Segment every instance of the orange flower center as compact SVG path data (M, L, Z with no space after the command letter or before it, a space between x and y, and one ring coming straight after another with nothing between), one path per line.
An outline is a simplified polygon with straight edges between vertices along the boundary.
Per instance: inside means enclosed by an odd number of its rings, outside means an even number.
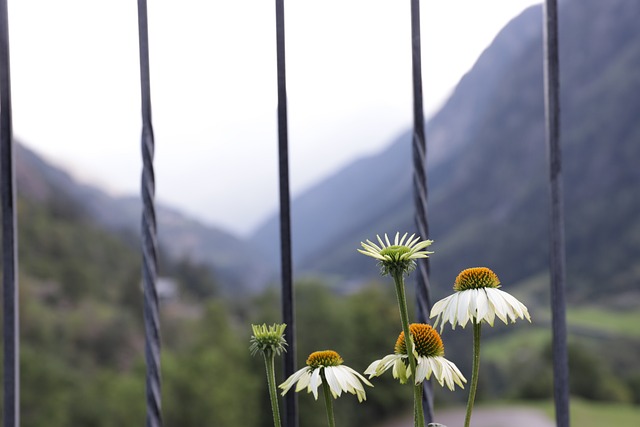
M342 364L343 360L338 353L332 350L326 350L324 351L317 351L310 354L306 362L307 365L313 368L318 368L322 366L338 366Z
M462 291L471 289L488 288L498 288L500 283L500 282L496 274L488 268L484 267L475 267L466 269L459 273L455 281L453 288L456 291Z
M424 357L444 356L444 347L440 336L437 331L427 324L420 324L414 323L409 326L410 333L413 339L416 350L419 356ZM395 354L407 354L407 351L404 332L401 332L395 344Z

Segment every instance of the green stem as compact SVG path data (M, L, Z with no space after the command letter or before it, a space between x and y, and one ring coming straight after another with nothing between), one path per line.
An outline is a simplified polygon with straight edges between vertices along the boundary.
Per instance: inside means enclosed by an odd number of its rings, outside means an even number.
M464 427L469 427L478 384L480 357L481 324L473 320L473 330L474 334L473 341L473 354L472 377L469 393L469 395L466 412L465 423Z
M329 427L335 427L335 423L333 409L333 402L328 383L323 370L322 369L320 373L322 380L323 393L326 407L327 418Z
M274 427L281 427L281 423L278 404L278 397L277 393L275 380L274 355L271 351L264 354L267 378L269 392L270 396L271 406L273 417Z
M392 273L395 285L403 331L405 339L405 345L411 370L411 380L414 390L414 423L415 427L424 427L424 417L422 405L422 388L421 384L415 385L415 377L417 365L412 349L411 338L409 327L408 313L406 301L403 271L397 271Z
M414 421L414 425L424 427L424 416L422 400L423 393L423 389L422 384L413 385L414 391L414 410L415 416Z

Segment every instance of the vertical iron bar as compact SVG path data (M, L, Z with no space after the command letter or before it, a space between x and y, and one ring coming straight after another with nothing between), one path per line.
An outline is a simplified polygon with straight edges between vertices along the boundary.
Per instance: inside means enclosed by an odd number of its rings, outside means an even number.
M146 400L147 406L146 427L162 427L161 405L160 338L159 311L156 284L158 264L157 255L157 230L154 200L155 194L155 179L153 165L153 159L155 146L151 115L150 78L147 4L146 0L138 0L139 52L140 58L142 128L141 144L143 163L143 167L141 183L141 193L143 201L142 224L143 282L144 300L145 346L145 355L147 368L146 375Z
M3 298L3 314L4 376L3 380L4 388L4 427L18 427L20 423L20 412L19 331L18 282L17 273L18 264L17 255L17 222L15 181L12 127L9 42L8 19L8 10L6 0L2 0L0 4L0 173L2 222Z
M277 60L278 108L279 172L280 213L281 259L282 291L281 295L283 323L287 324L286 337L288 344L288 350L284 356L284 377L287 378L295 372L296 358L296 344L295 339L296 333L294 311L294 301L292 275L292 261L291 238L289 175L288 148L288 131L285 52L285 29L283 0L276 0L276 26ZM284 427L298 427L297 402L297 393L287 393L285 397L285 406Z
M427 179L425 170L426 164L426 137L423 104L422 76L421 65L420 5L420 0L411 0L411 26L412 48L413 96L414 127L413 134L413 187L415 210L415 223L420 236L424 239L429 238L429 230L427 216ZM417 263L417 317L419 323L429 323L429 314L431 306L429 287L429 274L430 270L429 259ZM433 422L433 386L431 381L424 381L423 386L423 405L426 424Z
M544 29L545 65L544 69L546 128L547 151L549 164L550 200L550 258L552 333L554 376L554 397L556 413L556 422L558 427L569 427L569 375L567 345L565 288L565 254L563 196L560 139L560 84L559 80L558 23L557 0L544 0Z

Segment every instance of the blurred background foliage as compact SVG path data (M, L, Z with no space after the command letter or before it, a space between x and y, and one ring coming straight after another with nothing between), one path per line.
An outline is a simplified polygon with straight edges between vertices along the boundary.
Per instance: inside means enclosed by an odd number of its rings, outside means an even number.
M433 294L445 297L459 269L485 264L498 273L505 287L529 307L534 321L484 328L479 401L526 401L547 409L552 390L549 299L547 265L547 189L544 150L541 8L531 8L507 26L480 58L429 125L431 237L436 241L432 272ZM608 425L640 425L619 418L633 412L640 420L640 327L640 257L639 174L640 143L640 72L640 3L632 0L567 0L561 13L564 165L565 176L570 379L577 426L586 427L588 420L602 420L594 412L606 413ZM18 179L22 426L30 427L142 425L145 417L145 378L139 236L140 198L114 197L78 182L16 143L16 174ZM281 301L276 285L263 285L278 274L278 219L275 215L245 240L203 225L159 203L160 274L176 287L161 300L163 409L166 426L266 427L272 423L262 359L249 357L250 324L279 322ZM297 356L299 367L313 350L334 349L356 370L363 371L369 363L391 352L401 327L391 281L377 277L377 267L355 251L360 241L380 233L413 228L410 158L411 131L406 132L382 152L354 162L297 198L292 203L294 260L296 282ZM335 402L336 419L340 425L370 425L411 411L411 389L398 385L389 374L374 380L362 405L350 394ZM445 354L470 378L471 330L444 330ZM325 424L322 402L300 392L301 427L313 427ZM436 409L465 402L466 392L436 388Z
M20 283L21 318L22 418L23 426L114 426L143 424L145 415L144 345L137 248L126 239L119 239L75 215L55 215L55 206L20 203L20 214L25 219L20 226L22 261ZM249 355L250 323L276 323L280 317L279 291L274 287L242 299L226 297L216 291L216 279L210 270L188 261L174 262L164 260L165 271L178 283L179 294L161 302L162 331L163 412L167 426L269 426L271 421L263 360ZM374 360L392 352L400 325L392 282L380 277L355 291L329 285L320 279L303 279L296 284L297 346L298 366L302 366L310 352L334 348L349 366L361 372ZM640 369L636 361L640 350L639 313L597 306L569 311L571 387L573 396L593 401L635 405L640 404ZM528 304L534 321L485 329L479 400L548 400L552 393L552 376L547 298L536 283L518 287L516 295ZM412 395L409 387L400 385L389 374L373 380L375 387L367 390L367 401L360 405L351 394L336 401L336 415L339 425L369 425L410 412ZM470 377L470 330L444 330L445 354ZM303 392L299 394L301 427L324 426L323 403ZM451 392L435 386L437 408L464 402L466 391ZM278 366L278 381L284 381Z

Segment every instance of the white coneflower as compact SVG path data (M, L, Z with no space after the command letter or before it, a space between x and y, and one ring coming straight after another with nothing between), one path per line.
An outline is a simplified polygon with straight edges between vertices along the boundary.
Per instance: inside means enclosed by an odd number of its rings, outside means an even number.
M484 320L492 327L496 316L506 324L510 321L515 322L517 318L531 320L528 309L514 297L507 293L499 290L500 282L496 274L487 267L476 267L463 270L456 278L454 285L454 294L439 301L432 307L430 318L436 317L435 325L441 322L441 330L448 321L454 328L458 323L464 328L469 321L473 326L473 351L472 374L464 426L469 427L476 393L479 375L481 326Z
M377 234L378 245L368 240L361 242L363 249L357 249L360 253L374 258L378 260L382 275L392 274L397 271L407 274L415 269L415 259L428 258L428 255L434 253L424 250L424 249L434 243L430 240L420 240L420 236L413 234L408 238L406 232L401 239L398 231L392 244L386 233L384 240Z
M356 371L343 364L343 360L338 353L332 350L311 352L306 362L307 366L292 374L284 383L279 386L283 390L282 395L286 394L297 382L295 390L297 393L306 387L307 393L312 393L317 401L318 395L318 387L323 384L323 390L329 427L335 427L331 395L335 398L341 396L342 392L348 392L357 396L359 403L367 399L363 384L373 386L368 380Z
M366 394L362 383L372 386L370 382L358 372L343 364L343 360L338 353L332 350L326 350L324 351L318 351L310 354L306 362L307 366L299 370L290 376L284 383L279 386L283 390L282 395L286 394L293 385L297 383L295 391L297 392L306 387L308 392L312 392L317 401L318 395L317 389L323 383L327 384L334 398L338 397L344 392L355 394L360 402L366 399Z
M378 260L382 276L389 275L393 278L395 286L402 327L405 337L407 347L409 347L410 333L404 283L404 278L416 268L416 259L426 258L433 253L424 249L434 243L430 240L421 241L420 237L413 234L409 238L407 232L400 238L399 232L394 236L393 245L386 234L384 240L377 234L378 245L369 240L361 243L363 249L358 249L359 252ZM424 418L422 404L422 385L414 385L414 419L416 427L424 427ZM413 352L408 352L407 356L410 372L417 372L417 364Z
M456 384L463 388L463 384L466 380L455 364L444 358L444 347L438 332L428 324L414 324L409 327L413 342L413 352L417 362L415 384L419 384L433 376L441 386L445 385L452 391ZM394 378L398 379L404 384L411 375L411 368L408 362L408 355L404 333L401 332L395 344L394 353L372 363L365 372L370 378L381 375L391 367Z
M455 293L435 303L430 314L431 318L436 317L434 325L440 324L442 329L448 321L454 329L458 323L464 328L469 321L480 323L484 320L492 327L496 316L506 324L510 321L515 322L517 318L531 320L528 309L513 296L499 289L500 282L496 274L487 267L476 267L463 270L456 278L453 288Z

